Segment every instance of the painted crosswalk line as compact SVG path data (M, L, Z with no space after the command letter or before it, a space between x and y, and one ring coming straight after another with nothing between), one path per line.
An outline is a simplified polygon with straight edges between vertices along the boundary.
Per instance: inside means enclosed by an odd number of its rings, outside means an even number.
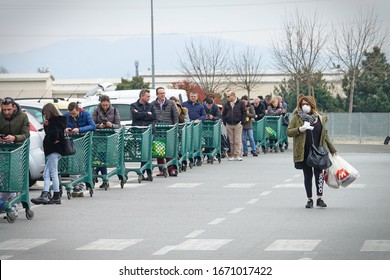
M360 252L361 251L377 251L390 252L390 240L366 240L361 248Z
M171 185L167 186L167 188L193 188L201 185L204 183L178 183Z
M129 247L142 241L144 239L100 239L83 246L76 249L77 250L123 250Z
M0 242L0 250L28 250L38 246L40 246L47 243L52 241L56 239L11 239L6 241Z
M311 251L322 241L320 240L296 240L280 239L275 241L272 244L266 248L265 251Z
M224 188L250 188L256 185L256 183L233 183L231 184L229 184L222 187Z

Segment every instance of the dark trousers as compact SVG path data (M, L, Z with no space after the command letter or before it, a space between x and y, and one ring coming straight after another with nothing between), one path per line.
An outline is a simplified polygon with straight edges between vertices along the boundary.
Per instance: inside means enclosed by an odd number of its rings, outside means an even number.
M314 168L307 166L305 162L304 161L303 166L304 182L306 193L308 198L312 198L312 183L313 173L314 173L317 196L322 196L323 194L324 178L322 170Z

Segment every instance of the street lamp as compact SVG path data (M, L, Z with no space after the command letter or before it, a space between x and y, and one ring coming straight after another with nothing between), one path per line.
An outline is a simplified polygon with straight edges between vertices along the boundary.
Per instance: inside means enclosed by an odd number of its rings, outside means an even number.
M139 67L139 61L137 60L133 63L135 63L135 76L138 77L139 75L139 69L138 71Z
M154 31L153 14L153 0L151 0L151 40L152 58L152 87L154 90L155 86L155 73L154 56Z

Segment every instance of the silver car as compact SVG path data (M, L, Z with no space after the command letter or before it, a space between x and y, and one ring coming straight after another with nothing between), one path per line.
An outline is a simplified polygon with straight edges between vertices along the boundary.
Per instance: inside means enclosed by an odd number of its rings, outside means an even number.
M36 182L38 180L42 178L45 165L45 157L43 149L43 140L45 135L42 124L29 112L25 111L29 119L30 125L30 142L29 165L29 187L33 186Z

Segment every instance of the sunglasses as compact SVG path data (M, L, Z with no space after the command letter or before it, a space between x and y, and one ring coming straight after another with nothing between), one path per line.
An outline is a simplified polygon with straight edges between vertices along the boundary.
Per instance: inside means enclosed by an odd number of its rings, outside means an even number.
M8 97L5 98L1 100L1 104L4 105L14 104L14 100L12 98Z

